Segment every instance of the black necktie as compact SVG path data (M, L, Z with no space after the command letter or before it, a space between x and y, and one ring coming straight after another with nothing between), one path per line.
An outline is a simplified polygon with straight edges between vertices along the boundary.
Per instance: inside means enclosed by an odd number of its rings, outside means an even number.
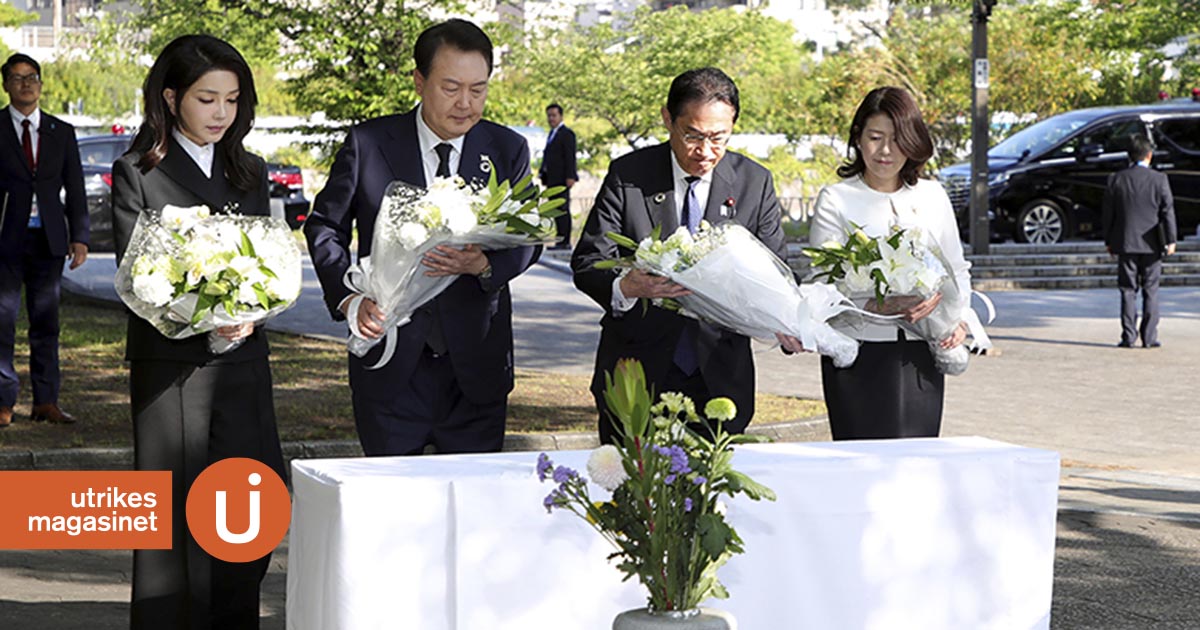
M436 357L447 353L447 346L437 306L433 301L426 305L431 315L431 327L426 338L426 344ZM450 157L452 145L443 142L435 146L435 150L439 158L439 162L436 173L436 177L451 177L450 162Z
M435 150L439 157L439 161L436 173L436 177L451 177L450 162L450 156L452 148L451 144L442 142L435 146Z
M34 155L30 128L31 122L27 119L22 120L23 131L22 132L22 146L26 161L31 171L36 171L36 160Z
M688 176L685 179L688 184L682 216L681 224L686 227L690 233L695 234L699 227L703 214L696 193L696 187L701 178L694 176Z
M700 366L697 352L698 330L695 320L687 319L684 324L673 358L676 365L685 376L692 376ZM685 178L688 185L681 221L681 225L685 226L693 235L697 231L703 214L695 190L700 178L695 176L689 176Z

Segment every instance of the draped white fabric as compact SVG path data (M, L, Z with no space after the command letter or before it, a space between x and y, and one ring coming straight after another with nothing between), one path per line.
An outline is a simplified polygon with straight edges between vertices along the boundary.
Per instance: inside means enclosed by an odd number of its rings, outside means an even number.
M1059 454L977 438L934 439L739 446L734 466L777 491L779 501L758 503L740 498L729 505L729 517L745 542L747 553L733 558L719 573L732 598L707 603L731 611L744 629L1014 629L1049 628L1059 467ZM612 549L577 517L566 512L547 515L541 500L553 487L536 481L536 453L293 461L294 506L288 562L287 623L291 629L525 630L539 628L591 630L609 627L618 612L646 604L638 583L625 581L605 559ZM583 471L588 451L552 452L554 461Z

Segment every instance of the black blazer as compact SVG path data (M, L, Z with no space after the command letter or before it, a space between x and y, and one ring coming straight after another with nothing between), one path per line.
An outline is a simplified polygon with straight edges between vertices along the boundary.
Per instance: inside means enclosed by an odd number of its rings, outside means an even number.
M631 254L608 239L607 232L618 232L639 242L659 226L664 239L679 227L669 144L662 144L633 152L612 162L572 257L575 284L605 310L592 387L595 392L604 388L604 373L613 369L620 358L640 359L650 382L662 382L671 366L675 349L687 317L654 306L644 309L639 305L619 316L612 313L612 285L617 272L592 268L596 262ZM715 169L704 219L714 224L732 219L749 230L782 259L787 255L779 209L770 172L750 159L729 151ZM753 401L755 378L749 338L701 323L697 351L701 371L712 396L729 396L742 407L745 400Z
M1146 254L1162 252L1166 246L1175 243L1177 234L1172 192L1167 175L1136 164L1110 175L1103 201L1102 216L1104 240L1114 254Z
M260 173L259 184L253 191L242 191L232 186L225 177L222 157L219 151L215 152L211 180L205 175L180 145L172 138L166 155L157 167L143 174L137 164L141 154L129 152L113 164L113 196L114 232L118 265L127 248L139 214L145 209L159 210L167 204L185 207L206 204L214 214L236 203L236 212L249 215L270 215L268 184L265 165L260 158L255 158ZM232 363L262 358L268 355L266 335L260 326L239 348L220 355L209 353L205 334L181 340L171 340L162 335L151 324L130 313L128 326L126 360L155 360L194 363Z
M335 320L346 319L337 306L351 293L343 284L343 276L351 261L350 241L356 226L359 257L369 256L377 213L387 186L397 179L423 188L426 184L416 127L416 108L404 114L376 118L352 127L336 157L325 187L317 196L305 228L309 249L328 307ZM439 318L457 381L467 399L480 404L505 397L513 385L511 297L506 284L533 264L542 253L539 246L485 252L494 273L488 282L472 276L460 276L425 309L417 310L410 323L397 329L397 346L389 367L398 378L408 378L417 363L435 317ZM482 119L465 135L458 173L467 182L487 183L486 162L493 164L498 179L515 182L529 174L529 153L526 141L511 129ZM379 348L365 358L373 362Z
M11 122L11 114L7 105L0 112L0 251L22 251L34 194L36 192L43 226L52 256L62 257L67 254L69 242L89 243L89 219L79 151L73 126L43 111L38 129L37 172L32 172L25 158L21 142ZM65 191L65 205L61 194Z
M541 166L539 172L539 179L544 186L554 186L565 185L567 179L578 180L576 161L576 137L573 131L563 124L559 127L552 140L545 149Z

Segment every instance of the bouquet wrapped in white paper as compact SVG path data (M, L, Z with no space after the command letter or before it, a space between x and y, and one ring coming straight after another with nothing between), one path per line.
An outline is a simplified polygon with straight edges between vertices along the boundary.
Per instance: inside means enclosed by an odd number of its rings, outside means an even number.
M160 211L145 211L140 215L115 278L116 291L130 309L171 340L207 333L210 351L224 353L240 345L211 332L216 328L263 321L289 308L299 296L301 284L301 251L283 219L231 214L212 215L206 205L183 208L167 205Z
M408 323L417 309L437 296L456 280L458 276L427 276L421 261L428 252L441 245L460 247L473 244L484 250L506 249L521 246L554 243L556 236L554 219L561 211L562 199L551 199L562 187L548 188L539 194L530 185L531 175L511 187L508 182L497 183L494 169L486 190L474 190L460 178L435 178L427 190L398 181L392 182L385 192L376 221L370 255L349 268L343 278L347 288L360 295L350 304L349 313L356 313L360 299L367 298L375 302L385 315L383 337L372 339L361 335L354 316L347 318L351 333L347 343L349 350L360 358L383 339L387 343L383 356L372 368L386 364L394 352L395 336L390 332Z
M844 294L885 315L902 311L941 292L942 300L929 315L913 323L897 318L892 322L911 334L927 341L939 371L948 375L962 374L968 366L969 353L965 343L950 349L941 348L940 342L951 336L963 321L963 310L970 298L971 287L961 287L939 247L916 227L902 228L894 226L887 236L871 238L855 226L844 243L830 242L803 250L811 258L816 278L832 283ZM976 348L987 348L991 345L981 326L971 326Z
M706 321L754 338L773 341L777 332L797 337L805 347L830 357L838 367L847 367L857 358L858 342L832 327L829 320L858 310L833 287L823 284L798 285L790 268L743 226L730 221L714 227L703 221L695 236L682 227L665 240L658 240L656 233L638 243L619 234L609 233L609 238L635 252L632 258L598 263L597 268L631 267L666 277L691 291L690 295L675 299L682 314Z

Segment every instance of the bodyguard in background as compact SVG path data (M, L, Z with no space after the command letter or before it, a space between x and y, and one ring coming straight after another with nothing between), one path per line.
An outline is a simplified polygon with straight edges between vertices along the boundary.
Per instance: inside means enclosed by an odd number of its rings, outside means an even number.
M1150 168L1154 146L1146 136L1135 135L1128 153L1133 165L1110 176L1103 201L1103 233L1109 253L1118 257L1118 284L1121 295L1121 316L1122 334L1118 347L1133 347L1139 337L1145 348L1161 347L1157 334L1159 317L1158 290L1164 256L1175 253L1177 235L1172 193L1167 176ZM1143 299L1142 321L1137 325L1137 294L1140 289Z
M556 227L559 240L555 248L569 248L571 244L572 219L570 209L570 190L578 180L576 161L576 137L573 131L564 124L562 107L555 102L546 107L547 120L550 130L547 140L539 173L539 178L543 187L565 186L565 190L557 196L567 201L562 207L566 211L556 218Z
M60 283L64 257L69 257L71 270L83 265L88 254L89 224L81 163L73 126L39 109L42 83L39 63L25 54L12 54L1 68L4 89L11 101L0 118L0 428L10 425L20 384L14 366L15 329L23 284L29 323L30 371L33 399L30 419L55 423L73 423L75 418L59 409L58 398L61 382L58 361Z
M336 321L353 317L359 333L372 339L382 336L384 314L372 300L357 297L342 281L352 259L351 242L356 228L358 258L370 256L376 216L386 188L395 179L423 188L436 177L461 176L467 183L486 183L491 169L499 180L517 181L529 174L529 149L522 136L507 128L482 118L493 61L493 43L475 24L454 18L426 29L415 42L413 78L421 103L407 113L368 120L351 128L335 159L326 186L316 198L304 230L328 308ZM503 443L508 393L513 389L512 305L507 283L534 263L542 251L536 246L483 252L474 244L461 249L443 245L428 253L423 261L427 275L458 277L443 293L416 311L410 322L396 329L395 353L387 364L372 370L387 343L380 343L363 357L349 356L349 371L357 432L366 455L420 455L428 444L442 453L499 451Z

